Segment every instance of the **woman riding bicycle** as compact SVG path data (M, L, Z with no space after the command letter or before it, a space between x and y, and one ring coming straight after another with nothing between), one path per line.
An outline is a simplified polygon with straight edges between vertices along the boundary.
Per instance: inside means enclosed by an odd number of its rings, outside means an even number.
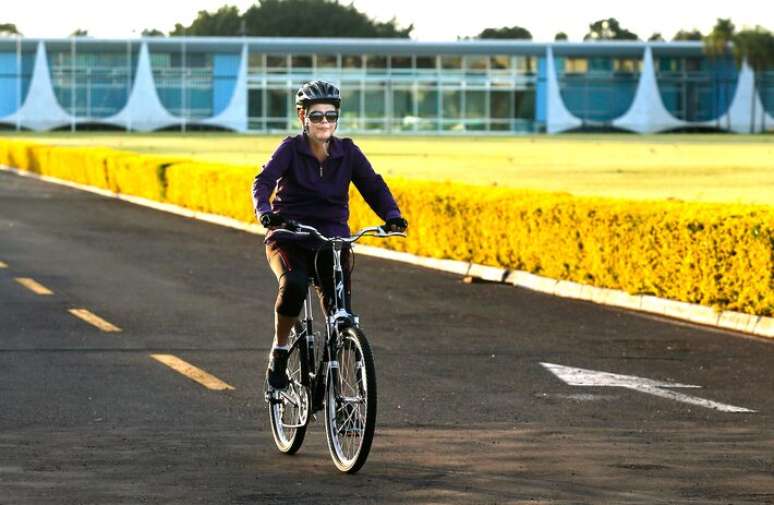
M326 236L349 236L348 218L349 214L348 196L350 182L354 183L366 202L385 223L385 231L405 231L408 226L382 177L375 172L366 157L351 139L335 137L341 102L339 88L328 82L317 80L303 84L296 94L296 110L303 129L301 134L284 139L253 182L253 200L255 211L262 225L269 230L265 238L267 261L278 280L279 288L275 306L275 332L267 378L270 388L280 390L287 388L289 382L285 372L288 355L288 336L302 309L309 277L316 277L317 289L326 313L333 298L333 289L330 249L318 250L320 245L314 238L300 239L276 234L276 229L294 222L313 226ZM346 300L349 305L349 271L345 269ZM276 187L275 199L270 204L270 196ZM349 256L346 251L342 256L345 264Z

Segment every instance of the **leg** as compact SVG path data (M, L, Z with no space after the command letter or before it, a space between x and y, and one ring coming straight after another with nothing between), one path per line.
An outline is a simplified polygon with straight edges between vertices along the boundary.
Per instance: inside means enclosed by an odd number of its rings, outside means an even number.
M289 334L300 313L307 291L308 275L303 251L299 251L296 247L272 243L266 247L267 258L272 269L278 280L279 286L277 299L275 305L275 326L274 345L282 347L286 346Z

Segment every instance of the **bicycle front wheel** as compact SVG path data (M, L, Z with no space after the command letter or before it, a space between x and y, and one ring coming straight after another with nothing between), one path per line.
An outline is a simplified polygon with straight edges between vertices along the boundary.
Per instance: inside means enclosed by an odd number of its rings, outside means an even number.
M373 355L369 344L364 334L358 328L346 328L340 336L335 358L339 368L329 368L326 380L325 407L325 427L329 451L335 465L341 472L354 473L361 468L367 459L374 436L377 405L376 375Z
M302 382L302 378L305 368L306 342L302 340L292 345L287 364L287 372L289 379L289 386L285 391L271 393L269 399L269 415L273 438L279 451L290 455L298 451L304 440L309 418L310 404L310 398L308 389ZM302 334L298 324L291 333L290 341L294 342Z

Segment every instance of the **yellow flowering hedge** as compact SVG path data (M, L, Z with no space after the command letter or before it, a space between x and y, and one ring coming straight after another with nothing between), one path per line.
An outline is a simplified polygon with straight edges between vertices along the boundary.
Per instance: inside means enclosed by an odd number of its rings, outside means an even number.
M721 205L659 201L635 201L574 197L570 195L436 182L422 182L394 179L388 183L410 225L409 239L382 241L374 239L371 244L426 256L454 259L532 272L549 277L695 303L761 315L774 316L774 208L763 206ZM254 222L250 190L256 168L212 164L96 148L54 147L0 138L0 163L31 171L244 220ZM354 190L351 194L351 225L353 229L380 222Z

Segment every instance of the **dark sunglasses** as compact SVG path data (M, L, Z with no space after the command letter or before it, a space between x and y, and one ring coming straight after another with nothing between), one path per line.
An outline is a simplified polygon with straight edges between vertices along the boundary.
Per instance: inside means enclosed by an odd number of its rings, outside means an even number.
M320 111L313 111L307 115L308 119L313 123L321 123L324 117L329 123L337 122L340 114L336 111L327 111L324 113Z

